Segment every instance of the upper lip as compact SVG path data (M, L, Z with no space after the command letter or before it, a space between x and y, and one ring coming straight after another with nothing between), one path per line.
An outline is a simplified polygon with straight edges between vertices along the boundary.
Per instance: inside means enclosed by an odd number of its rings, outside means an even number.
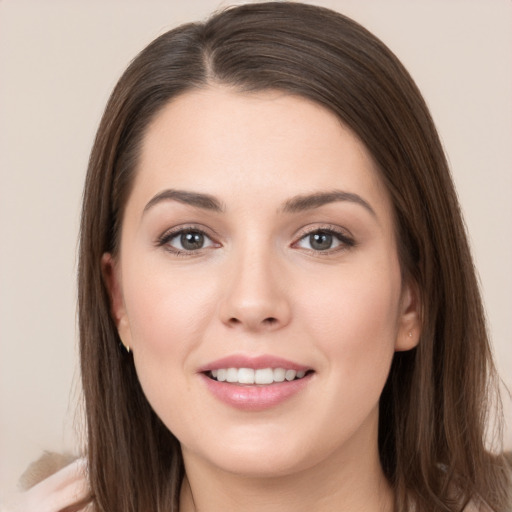
M279 368L290 369L298 371L304 371L311 370L311 367L301 364L279 357L271 355L263 355L251 356L239 354L236 354L221 358L204 365L197 370L200 372L206 372L214 370L232 368L247 368L255 369L273 368L271 369Z

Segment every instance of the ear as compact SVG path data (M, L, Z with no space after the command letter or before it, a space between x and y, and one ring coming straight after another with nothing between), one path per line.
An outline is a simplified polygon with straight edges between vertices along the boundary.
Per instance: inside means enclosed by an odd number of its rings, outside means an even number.
M104 281L107 288L110 300L111 315L117 328L119 336L125 348L129 351L132 346L131 339L131 331L125 306L124 301L121 284L120 273L118 265L111 253L106 253L102 255L101 263L101 267Z
M395 346L395 351L406 351L416 347L419 342L422 324L421 319L421 302L419 289L417 284L411 278L404 283L402 291L400 310L400 315L398 321L398 328Z

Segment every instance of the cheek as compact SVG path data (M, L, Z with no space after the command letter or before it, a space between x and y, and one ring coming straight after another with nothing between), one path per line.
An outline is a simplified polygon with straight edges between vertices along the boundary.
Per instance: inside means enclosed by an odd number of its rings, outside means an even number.
M341 271L334 279L324 280L329 284L321 289L313 287L313 283L304 283L310 292L298 294L306 299L301 302L301 316L305 319L304 325L323 353L329 366L338 370L339 379L379 384L386 379L394 350L398 327L401 280L398 264L387 263L379 265L370 265L354 271Z
M322 362L320 375L323 391L322 404L317 420L328 425L331 439L350 438L377 408L388 375L393 356L397 329L398 289L387 273L384 277L368 274L351 277L347 276L331 282L326 291L310 294L307 304L303 304L304 325L308 332L308 337L314 340L322 355Z
M187 429L183 424L183 411L188 410L188 416L197 417L201 412L193 399L192 384L191 380L194 374L190 358L201 346L205 324L211 317L216 302L213 297L212 290L200 276L196 278L175 272L170 275L168 268L160 268L156 265L148 265L150 272L138 273L132 272L133 279L125 281L126 306L131 330L134 362L138 378L147 399L153 409L172 432L182 434Z
M125 283L125 300L133 341L134 350L154 353L155 357L171 357L183 350L189 351L199 342L203 324L212 316L215 302L213 286L208 286L209 281L198 274L178 272L171 272L164 264L162 269L157 265L145 265L152 270L144 272L131 272L132 279Z
M188 376L193 375L190 357L201 345L204 326L212 316L215 302L213 295L212 286L207 286L208 281L198 276L192 277L190 273L185 277L183 273L171 272L154 264L140 268L151 268L151 271L126 273L126 276L134 276L125 280L124 292L131 333L134 360L139 380L146 396L157 414L169 425L173 411L179 410L187 404Z

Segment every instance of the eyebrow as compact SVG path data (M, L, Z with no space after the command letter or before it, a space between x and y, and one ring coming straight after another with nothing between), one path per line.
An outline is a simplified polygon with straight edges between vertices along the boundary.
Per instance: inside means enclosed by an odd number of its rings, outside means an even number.
M157 204L166 201L172 200L195 207L220 213L224 211L222 204L215 197L208 194L171 189L166 189L153 197L146 205L143 213L145 213Z
M334 191L322 192L318 192L310 194L297 196L292 198L285 202L283 209L284 212L289 213L295 213L315 209L330 203L337 202L351 202L362 206L375 217L377 217L376 213L369 203L360 196L356 194L339 190L332 190Z
M286 201L281 209L285 213L295 213L315 209L328 204L336 202L351 202L362 206L376 218L376 213L369 203L360 196L356 194L339 190L334 190L325 192L317 192L310 194L296 196ZM172 189L166 189L153 197L146 205L143 214L159 203L172 200L195 207L219 213L225 212L225 209L220 201L212 195L202 193Z

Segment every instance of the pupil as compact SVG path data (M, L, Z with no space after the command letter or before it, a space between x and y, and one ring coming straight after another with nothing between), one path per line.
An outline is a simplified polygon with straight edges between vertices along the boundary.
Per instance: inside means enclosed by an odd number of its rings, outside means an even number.
M196 233L192 232L190 233L186 233L181 235L180 240L182 247L187 250L194 250L201 249L204 243L204 236L200 233Z
M325 250L330 248L332 244L332 235L327 233L317 233L310 235L310 244L313 249L318 250Z

